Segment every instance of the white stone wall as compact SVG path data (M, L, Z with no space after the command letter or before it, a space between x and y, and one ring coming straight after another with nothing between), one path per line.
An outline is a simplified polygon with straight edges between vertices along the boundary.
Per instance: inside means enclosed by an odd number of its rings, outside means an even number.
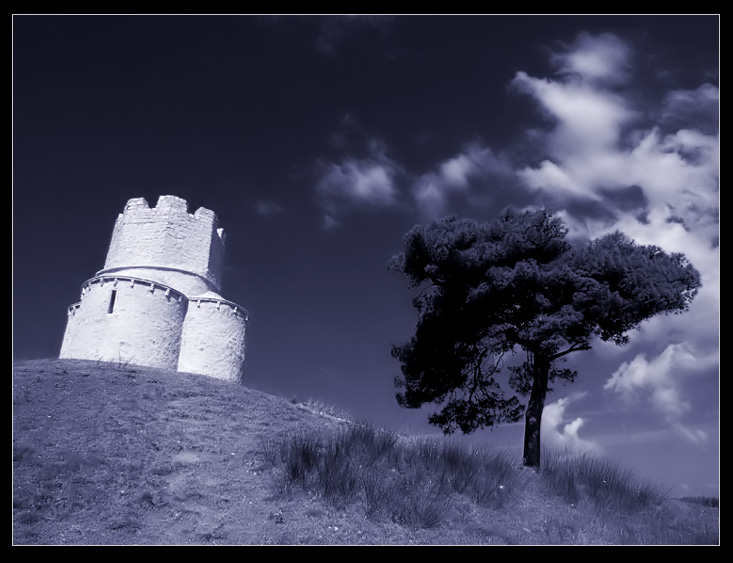
M61 351L59 357L62 358L71 358L76 357L77 351L77 342L78 340L76 336L80 322L82 317L77 315L80 305L80 301L71 306L67 310L67 324L62 343Z
M241 382L243 375L243 369L246 350L246 332L247 312L238 306L223 299L209 298L192 298L189 303L188 312L184 322L181 340L181 347L177 371L202 374L234 382Z
M184 295L160 284L127 278L94 278L85 284L79 304L70 311L67 331L60 357L130 363L175 370L177 366L180 349L181 332L188 304Z

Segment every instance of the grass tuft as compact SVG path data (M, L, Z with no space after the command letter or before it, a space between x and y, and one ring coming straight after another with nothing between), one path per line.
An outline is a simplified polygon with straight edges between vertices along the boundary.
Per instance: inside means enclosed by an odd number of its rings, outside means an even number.
M320 438L314 434L298 434L281 441L278 448L280 455L275 464L281 464L282 491L292 491L294 486L316 493L335 506L360 503L368 520L390 521L413 528L433 528L443 522L458 496L463 496L483 507L501 507L520 478L520 474L505 455L490 456L472 448L454 443L428 440L409 443L400 440L396 434L367 424L356 424L334 435ZM261 450L264 458L272 463L276 460L273 443L264 443Z
M544 455L544 460L540 473L550 491L559 496L569 504L574 505L584 502L592 502L596 508L605 509L626 513L635 513L661 503L669 494L655 485L638 479L630 470L619 467L608 460L588 455L573 456L553 454Z

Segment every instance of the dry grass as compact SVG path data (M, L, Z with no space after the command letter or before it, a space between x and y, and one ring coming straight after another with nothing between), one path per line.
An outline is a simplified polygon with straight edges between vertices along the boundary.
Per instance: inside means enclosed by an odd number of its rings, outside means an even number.
M539 473L524 470L509 456L465 447L448 440L417 440L364 424L353 424L317 403L302 404L207 378L131 366L52 360L14 363L13 383L13 544L371 544L375 545L444 544L719 544L718 511L711 499L670 499L651 484L639 482L630 472L593 458L564 458L545 455L546 464Z
M544 456L541 471L550 491L559 495L566 502L573 505L583 502L591 502L598 509L606 509L628 514L637 512L659 504L668 497L669 493L652 483L643 481L636 477L632 471L618 466L608 460L588 455L574 456L559 455L548 451Z
M367 519L398 524L414 529L436 528L447 521L459 498L480 507L500 508L512 491L520 487L521 477L504 455L491 456L447 441L427 440L414 443L407 442L394 433L365 424L353 424L335 434L325 436L317 432L299 433L274 444L263 444L263 458L273 466L281 468L279 492L292 494L294 489L315 493L338 508L358 503Z
M537 473L520 467L504 453L489 453L449 441L437 440L402 440L392 433L363 424L346 427L334 435L324 436L319 433L301 433L285 438L276 445L270 443L263 449L266 462L279 468L279 493L290 496L312 494L339 508L357 506L367 519L378 522L390 522L412 529L452 530L468 540L471 533L482 532L478 543L527 544L717 544L717 526L710 512L702 521L695 521L702 511L687 511L684 505L653 484L638 479L633 473L606 460L589 456L567 456L545 451L543 467ZM696 504L710 506L708 500Z

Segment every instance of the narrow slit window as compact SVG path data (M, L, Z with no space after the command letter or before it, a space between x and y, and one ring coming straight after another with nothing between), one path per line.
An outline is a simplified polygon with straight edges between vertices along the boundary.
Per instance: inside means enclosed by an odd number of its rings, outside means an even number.
M111 292L110 299L107 313L111 315L114 311L115 304L116 300L117 290L112 290Z

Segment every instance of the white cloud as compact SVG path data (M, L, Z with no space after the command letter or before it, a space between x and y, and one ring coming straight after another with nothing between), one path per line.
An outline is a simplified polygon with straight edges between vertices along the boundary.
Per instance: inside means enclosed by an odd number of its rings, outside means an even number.
M646 400L653 410L677 424L680 419L691 410L691 402L684 396L683 383L691 377L717 365L717 353L701 354L686 344L669 344L661 354L650 358L644 353L637 354L632 360L623 363L605 383L604 389L616 392L629 401Z
M445 213L453 198L457 197L468 198L475 192L473 185L476 181L486 184L490 179L499 180L505 177L513 175L513 169L507 159L488 148L477 143L472 143L465 147L463 151L439 164L434 171L429 172L418 177L413 181L412 194L422 216L427 219L435 218Z
M571 77L575 76L587 81L618 84L628 81L630 71L629 60L631 53L628 45L612 34L606 33L595 36L585 33L580 33L572 45L567 46L561 51L551 56L552 61L557 67L560 74Z
M718 128L719 114L719 90L716 86L706 83L694 90L674 90L667 93L661 105L660 121L664 127L673 130L683 129L692 127L708 134L716 132Z
M411 197L420 215L427 220L445 214L455 198L468 199L480 192L480 186L493 185L491 181L504 182L515 174L513 167L507 158L478 143L467 144L462 151L438 164L433 170L420 175L409 175L396 161L387 156L387 149L382 142L372 139L367 142L367 156L362 158L346 158L336 163L320 163L319 176L315 186L315 192L322 209L334 221L350 210L367 207L383 209L400 206L405 195ZM363 144L363 134L353 117L349 116L338 136L338 147L347 147L347 133L356 137L354 145ZM403 193L397 185L401 182L409 187Z
M595 200L601 199L595 193L586 189L585 185L576 181L571 174L559 166L548 160L544 160L538 168L528 168L518 171L518 175L524 182L528 186L537 190L548 190L552 192L556 199L571 198Z
M330 164L317 186L318 193L328 200L341 200L346 203L364 203L377 206L389 206L396 202L396 192L393 182L393 172L382 163L369 159L358 160L350 159L337 164Z
M699 429L689 428L681 424L677 423L673 425L673 428L686 440L691 443L700 445L704 445L708 443L710 439L709 435L706 431Z
M511 83L517 90L530 95L536 100L545 113L554 119L554 129L549 133L548 146L554 156L561 158L570 155L584 154L612 146L618 141L622 125L634 115L627 102L618 96L593 84L575 81L562 82L531 77L520 71Z
M709 225L717 217L718 201L718 173L719 167L718 138L690 130L681 130L663 137L656 128L647 133L624 161L628 182L641 186L652 208L669 208L690 228Z
M543 412L541 426L541 434L544 442L556 448L574 454L585 453L602 454L602 448L597 442L579 437L579 432L585 422L583 418L576 417L569 421L566 420L566 411L571 404L586 397L586 393L574 393L567 397L558 400L545 406Z
M388 157L383 144L372 141L365 156L322 165L316 190L322 209L331 221L339 221L346 211L359 207L387 208L397 206L409 195L425 221L447 213L456 202L476 201L477 196L485 197L494 185L518 180L533 194L542 195L541 203L559 209L574 235L592 238L619 229L641 244L655 244L670 252L684 252L703 275L704 292L718 288L719 139L716 126L719 97L718 88L708 83L691 90L676 89L660 96L656 102L641 104L644 97L634 90L632 65L634 54L630 46L611 34L582 34L550 55L558 73L553 78L535 78L520 70L512 82L514 89L531 97L552 121L542 129L534 128L527 142L545 153L542 160L530 165L512 163L505 155L475 142L425 173L411 176ZM364 135L350 117L345 129L363 139ZM627 195L632 186L639 200L630 205ZM577 210L602 209L594 218ZM398 179L409 187L409 194L399 192Z
M608 35L594 37L584 33L573 45L553 57L561 72L558 79L539 79L519 71L512 83L516 89L531 96L554 122L538 139L536 131L534 142L542 142L548 157L538 165L525 167L517 172L520 178L531 190L542 190L564 205L570 198L601 201L618 216L623 214L608 197L609 193L635 186L641 190L650 209L670 214L670 219L682 222L687 229L708 228L710 237L717 236L719 141L717 133L711 126L717 118L718 89L708 83L695 90L676 90L668 93L655 105L643 108L629 84L624 97L608 87L609 79L614 83L628 80L628 59L632 51L618 39ZM658 118L658 124L649 127L649 116Z
M457 190L464 190L468 188L471 177L479 175L488 168L493 168L496 159L490 149L474 144L467 146L465 151L452 158L445 161L439 166L439 175L445 185Z
M315 191L322 209L334 222L338 216L352 209L364 206L368 207L385 208L396 206L399 200L396 179L400 171L399 165L386 156L384 147L379 141L371 141L369 148L369 156L362 158L347 158L337 163L321 163Z
M421 214L426 218L434 218L444 214L447 204L448 193L444 186L440 181L439 175L432 173L423 176L416 181L413 187L413 195Z

